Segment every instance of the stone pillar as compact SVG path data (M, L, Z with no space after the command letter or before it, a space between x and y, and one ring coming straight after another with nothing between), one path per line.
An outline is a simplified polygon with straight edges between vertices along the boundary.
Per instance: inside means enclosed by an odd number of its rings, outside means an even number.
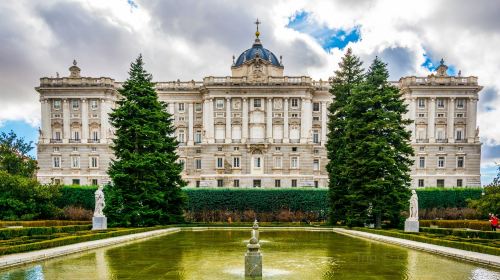
M448 102L447 129L447 133L448 143L453 143L454 141L454 113L455 101L455 97L451 97Z
M194 130L194 105L192 102L188 104L188 140L187 145L191 145L190 146L194 145L194 136L193 138Z
M101 111L101 143L107 143L107 142L108 137L110 137L109 132L110 127L109 120L109 114L111 109L110 106L109 102L105 99L101 99L101 107L100 105Z
M169 103L168 104L168 112L172 115L174 115L175 111L175 103L173 102Z
M467 108L467 121L468 119L467 126L467 133L468 143L473 143L475 142L475 138L477 123L476 124L477 112L477 103L478 99L474 97L470 97L468 101Z
M311 105L311 100L306 98L302 98L301 103L302 103L301 110L301 138L300 143L308 143L310 138L310 134L312 127L312 113L310 109Z
M71 117L70 112L69 103L68 99L64 99L63 102L63 143L67 143L69 142L70 134L70 119Z
M242 110L242 143L246 143L248 139L248 120L249 122L248 115L249 114L248 107L248 102L247 98L244 97L243 99Z
M410 99L409 109L408 118L413 121L409 126L410 126L411 136L411 141L414 142L415 142L416 136L416 126L415 122L416 118L416 98L412 97Z
M225 143L230 143L232 142L231 127L231 100L230 98L226 98L226 118L225 137Z
M283 143L289 143L289 113L288 111L289 107L288 102L288 98L284 98L283 106L284 110L284 116L283 139Z
M272 117L273 112L272 111L272 98L267 98L268 103L267 101L266 118L267 116L266 123L266 134L267 142L272 143L273 141L273 132L272 121L273 115Z
M207 143L208 141L208 105L208 100L206 99L204 100L203 101L203 116L202 120L203 126L203 137L202 141L203 143Z
M208 134L207 132L208 138L208 143L214 143L214 117L213 102L213 98L209 98L208 103L208 113L207 117L208 127Z
M49 143L52 138L51 125L51 112L50 103L48 99L44 99L42 100L41 101L41 122L42 128L41 126L42 134L40 137L39 142L42 143Z
M326 101L322 101L321 104L321 143L324 147L326 145L327 125L327 105Z
M428 138L430 143L434 143L435 141L435 110L436 106L435 101L435 97L431 97L429 106L428 121Z
M82 143L87 143L88 139L90 138L89 135L89 127L88 108L88 103L85 101L88 101L84 98L82 98L81 101L81 119L82 131L82 135L81 139Z

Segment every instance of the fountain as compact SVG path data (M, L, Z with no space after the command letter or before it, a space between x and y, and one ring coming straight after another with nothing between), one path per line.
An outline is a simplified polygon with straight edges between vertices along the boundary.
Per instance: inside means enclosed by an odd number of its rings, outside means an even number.
M260 249L259 238L259 234L258 230L259 228L257 220L255 220L252 229L252 236L247 247L247 251L245 255L245 277L262 277L262 256L259 249Z

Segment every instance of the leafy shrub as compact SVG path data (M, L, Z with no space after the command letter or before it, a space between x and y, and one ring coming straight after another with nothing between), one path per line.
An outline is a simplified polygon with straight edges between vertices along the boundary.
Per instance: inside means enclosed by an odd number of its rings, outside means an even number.
M39 227L17 228L10 228L0 229L0 239L4 240L22 236L51 235L57 233L64 233L80 231L89 230L91 229L91 225L72 225L74 226L51 227Z
M485 195L480 197L477 199L473 199L469 201L469 207L476 209L484 215L486 216L489 213L500 214L500 185L495 185L491 185L484 188Z
M417 190L417 194L419 199L419 209L442 208L464 208L468 206L467 200L480 198L482 193L482 188L454 188L450 189L438 188L426 188Z
M49 227L58 226L79 225L86 225L90 224L89 221L77 221L55 220L38 220L36 221L0 221L0 227L22 226L25 227Z
M95 199L94 194L97 189L97 186L89 186L72 185L68 186L61 186L61 196L56 203L59 207L64 208L68 206L82 207L83 209L93 210L95 206Z
M90 221L91 220L93 215L93 211L77 206L65 206L63 210L64 214L64 218L71 220L75 220L80 221L86 220Z
M256 212L252 210L247 210L243 211L239 210L236 211L232 210L217 210L187 211L185 213L185 219L189 222L201 222L205 223L216 222L252 222L256 218L261 222L290 222L294 223L299 222L324 222L327 218L318 212L310 211L311 212L291 211L287 209L283 209L275 212Z
M490 231L475 231L467 230L453 229L435 228L431 228L423 227L419 229L422 232L444 235L451 235L460 237L465 238L471 238L494 239L499 239L500 237L500 232Z
M484 216L476 210L471 208L429 208L427 209L421 209L419 212L419 218L424 220L443 219L448 220L471 219L480 219Z
M427 227L436 226L440 228L466 228L478 230L487 231L491 229L491 227L489 221L467 220L421 220L420 222L420 226L423 227Z

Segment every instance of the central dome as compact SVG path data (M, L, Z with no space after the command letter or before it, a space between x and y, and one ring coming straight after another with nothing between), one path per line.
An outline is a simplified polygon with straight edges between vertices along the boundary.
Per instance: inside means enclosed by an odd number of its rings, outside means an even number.
M272 52L267 49L263 47L259 39L257 37L254 43L251 48L244 51L238 58L233 66L234 67L238 67L242 65L247 61L257 58L257 57L261 59L269 62L273 65L277 67L282 67L282 66L277 58Z

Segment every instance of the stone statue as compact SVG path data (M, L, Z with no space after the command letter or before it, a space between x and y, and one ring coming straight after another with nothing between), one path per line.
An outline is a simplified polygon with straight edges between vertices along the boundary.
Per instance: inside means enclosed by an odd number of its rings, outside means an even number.
M104 198L103 187L101 186L99 186L95 193L95 206L94 217L104 217L103 209L105 208L105 202Z
M414 220L418 220L418 197L415 190L412 190L412 195L409 201L410 202L409 215L410 213L409 219Z

